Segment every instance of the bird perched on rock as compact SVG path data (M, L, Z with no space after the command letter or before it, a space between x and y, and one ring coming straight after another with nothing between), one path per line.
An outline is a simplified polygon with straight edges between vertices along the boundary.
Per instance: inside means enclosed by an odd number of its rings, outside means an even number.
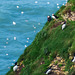
M73 62L75 62L75 54L74 52L74 57L72 61Z
M56 15L52 14L52 18L56 20L58 17Z
M66 26L66 22L64 22L62 26L62 29L63 31Z

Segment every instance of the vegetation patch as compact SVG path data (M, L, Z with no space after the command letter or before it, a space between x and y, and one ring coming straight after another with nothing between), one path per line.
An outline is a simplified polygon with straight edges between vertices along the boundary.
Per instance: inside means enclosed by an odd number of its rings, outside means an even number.
M53 20L52 18L51 22L46 22L45 26L43 28L36 36L34 40L30 46L26 48L24 52L20 57L17 62L18 62L19 65L23 59L23 63L22 64L26 67L23 67L20 71L19 75L45 75L45 71L46 71L50 64L52 64L52 61L55 60L56 56L59 55L58 60L54 63L55 67L58 67L59 65L59 69L61 68L63 72L63 69L65 68L64 72L65 71L66 71L65 73L67 73L71 75L74 75L75 71L74 69L73 72L71 68L73 64L71 59L69 59L69 53L73 53L71 54L75 53L75 21L68 21L67 19L66 23L66 27L63 31L61 28L62 24L60 24L64 21L65 21L61 15L63 14L61 13L66 14L68 11L68 13L72 11L74 11L74 6L75 0L69 0L69 3L71 3L71 6L62 6L58 12L56 14L59 18L57 20ZM10 70L6 75L17 75L16 72L13 72L13 65ZM61 62L63 62L63 64L59 64L59 60ZM61 60L61 58L63 59L65 60ZM57 74L57 70L56 73L54 74ZM64 74L66 75L68 74Z

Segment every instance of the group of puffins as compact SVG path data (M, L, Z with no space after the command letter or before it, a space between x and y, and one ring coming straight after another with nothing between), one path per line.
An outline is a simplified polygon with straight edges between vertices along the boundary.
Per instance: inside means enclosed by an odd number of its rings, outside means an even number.
M47 21L50 22L53 17L54 20L57 20L59 17L53 14L52 13L52 17L51 16L47 16ZM63 22L62 29L63 31L66 26L66 22L67 21Z

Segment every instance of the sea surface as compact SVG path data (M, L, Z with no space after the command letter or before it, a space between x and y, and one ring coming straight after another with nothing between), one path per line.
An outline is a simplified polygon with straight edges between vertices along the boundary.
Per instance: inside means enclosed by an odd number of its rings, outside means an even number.
M35 37L38 32L42 29L44 25L47 21L47 17L48 15L52 15L54 13L58 10L59 10L62 5L66 5L64 4L68 1L64 0L0 0L0 75L5 75L10 69L10 67L14 65L14 64L22 53L24 52L25 48L31 44Z

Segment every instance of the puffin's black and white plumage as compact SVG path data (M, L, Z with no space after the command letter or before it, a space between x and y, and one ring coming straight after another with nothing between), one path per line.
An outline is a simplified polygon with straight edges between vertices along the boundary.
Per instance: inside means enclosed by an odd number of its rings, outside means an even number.
M52 14L52 17L53 19L57 19L58 17L56 15Z
M75 62L75 54L74 52L74 57L72 61L73 62Z
M13 71L16 71L17 70L19 66L17 64L17 62L16 62L13 68Z
M47 21L50 22L51 20L51 16L47 16Z
M66 22L64 22L64 24L62 25L62 29L63 31L66 26Z
M51 73L52 69L50 68L53 66L51 66L46 70L45 74L49 75L47 74Z

